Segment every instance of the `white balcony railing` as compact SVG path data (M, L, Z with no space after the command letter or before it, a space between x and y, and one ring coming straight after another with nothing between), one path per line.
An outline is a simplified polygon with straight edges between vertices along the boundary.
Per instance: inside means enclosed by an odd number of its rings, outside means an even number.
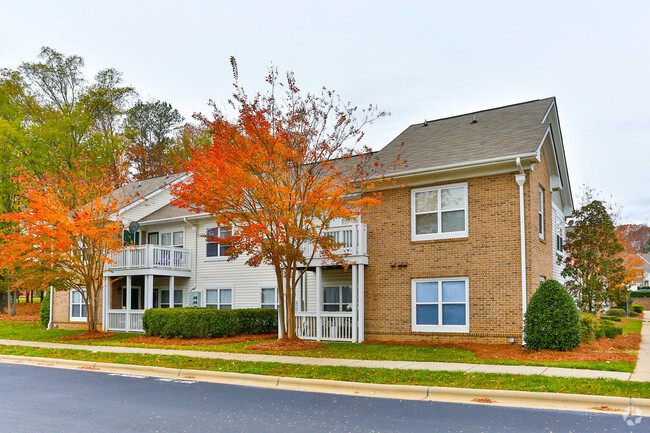
M322 312L320 315L321 325L320 340L329 341L353 341L352 321L353 322L352 312ZM296 312L296 333L298 337L310 340L315 340L319 339L318 330L318 319L316 313Z
M335 242L343 244L335 252L335 254L350 256L363 256L367 255L367 228L365 224L356 223L352 224L332 227L326 232L333 237ZM306 244L303 248L303 252L306 257L311 256L314 248L312 244ZM317 250L313 258L320 258L322 257Z
M191 270L191 251L188 249L153 245L142 245L129 248L110 257L114 262L108 265L109 270L139 269L144 268L156 268L163 269L187 271Z

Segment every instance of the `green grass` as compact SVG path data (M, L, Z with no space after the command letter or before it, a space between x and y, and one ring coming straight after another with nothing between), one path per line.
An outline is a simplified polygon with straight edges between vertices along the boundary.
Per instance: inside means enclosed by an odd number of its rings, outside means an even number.
M624 334L641 333L642 323L642 319L628 318L624 318L618 323L624 330Z
M140 334L119 333L114 337L100 340L84 341L66 341L66 343L99 346L117 346L207 351L214 352L249 353L292 356L302 356L320 358L324 357L329 358L404 361L439 362L483 364L540 366L628 372L634 372L635 363L615 361L609 363L605 362L534 361L521 361L505 359L486 359L478 357L472 351L456 348L385 345L377 344L325 343L325 348L302 351L273 352L267 351L250 351L245 348L252 343L246 342L211 345L196 345L192 346L143 344L123 341ZM76 334L84 331L45 330L35 322L0 322L0 339L6 339L53 342L61 343L61 336Z
M0 346L0 354L65 359L74 359L87 361L215 371L333 380L367 383L434 386L481 389L492 389L616 396L640 398L650 398L650 383L640 382L630 382L608 379L588 379L548 377L537 375L522 375L409 370L398 370L367 368L295 365L269 362L250 362L215 360L180 356L159 355L96 353L78 350L48 349L13 346Z

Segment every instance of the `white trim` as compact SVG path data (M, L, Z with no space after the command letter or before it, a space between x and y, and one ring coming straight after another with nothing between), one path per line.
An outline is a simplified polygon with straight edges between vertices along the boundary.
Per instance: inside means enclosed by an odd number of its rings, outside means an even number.
M227 226L220 226L216 224L205 224L202 236L204 245L204 251L203 258L205 262L220 261L228 261L230 256L226 255L208 256L208 244L214 244L212 243L221 244L214 242L209 242L207 237L208 231L215 228L219 229L219 235L221 235L221 229L227 229ZM232 235L232 226L230 229ZM218 249L219 254L221 249Z
M275 291L274 295L275 297L275 301L274 305L276 310L278 309L279 298L278 287L277 289L277 284L260 284L258 287L258 295L259 293L258 300L259 300L258 307L261 308L265 308L261 306L264 305L270 305L268 304L263 304L262 299L262 291L265 289L274 289Z
M185 174L173 181L165 184L145 196L140 198L134 202L129 204L123 208L118 211L118 216L138 205L146 201L165 190L170 186L182 181L188 177L188 174Z
M435 186L411 189L411 201L410 205L411 219L411 241L420 241L455 238L463 238L468 237L468 215L469 211L468 190L468 182L460 182L462 183L447 184ZM443 211L441 207L441 191L444 189L458 188L459 186L464 188L464 215L464 231L442 232L442 215ZM416 234L416 203L415 198L415 194L429 191L437 191L437 208L438 222L437 220L438 233L420 234Z
M469 333L470 329L469 292L469 277L447 277L445 278L415 278L411 279L411 308L412 332L436 332ZM466 325L442 325L443 318L442 307L443 303L442 298L442 282L459 282L461 281L465 283L465 313ZM420 282L434 282L438 284L438 301L434 304L438 305L438 325L417 325L416 296L416 285ZM460 302L447 302L447 304L460 304Z
M545 229L546 220L545 215L546 208L545 203L545 190L540 186L538 189L538 213L537 211L538 216L537 221L538 219L538 228L539 238L543 240L545 239L546 230ZM541 220L539 219L541 215Z
M85 306L85 302L82 295L80 290L75 289L70 289L69 292L70 296L69 297L69 320L72 322L87 322L87 310L86 312L86 316L75 317L72 315L73 305L79 305L80 309L80 315ZM73 303L73 293L78 291L80 299L80 303ZM52 296L52 294L49 295Z
M196 219L208 217L212 216L208 212L203 212L198 214L192 215L193 214L188 215L164 218L156 220L138 221L141 227L154 224L170 222L177 221L177 220L181 222L187 219Z
M217 290L217 308L220 309L221 305L230 305L231 309L235 309L235 289L234 285L207 285L202 290L202 307L208 307L207 296L207 292L210 290ZM231 290L231 303L220 303L220 298L221 290ZM215 304L210 303L214 306Z

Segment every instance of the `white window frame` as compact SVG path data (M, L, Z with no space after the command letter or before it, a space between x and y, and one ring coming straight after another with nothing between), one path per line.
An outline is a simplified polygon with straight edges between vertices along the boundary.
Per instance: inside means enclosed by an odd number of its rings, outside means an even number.
M157 234L157 241L159 241L155 245L168 247L179 248L185 248L185 242L186 234L184 228L176 229L155 230L147 233L147 244L149 241L149 236L152 234ZM174 245L174 234L181 233L183 238L183 242L179 245ZM162 245L162 238L164 234L170 234L170 245Z
M86 305L81 294L79 290L75 289L70 289L70 299L69 320L73 322L87 322L87 311L85 316L81 316L77 317L73 316L73 305L80 305L80 315ZM80 303L73 302L73 292L78 292L80 299Z
M470 329L469 292L469 279L466 277L450 277L448 278L415 278L411 280L412 284L411 300L412 320L412 332L441 332L464 333L469 333ZM459 304L459 302L447 302L443 303L442 298L442 282L458 282L462 280L465 284L465 309L466 325L443 325L442 304ZM438 283L438 302L434 303L438 305L438 311L439 325L418 325L416 321L416 284L419 282L433 282Z
M225 305L230 305L230 309L234 309L235 293L234 286L230 285L231 286L225 285L227 286L206 286L203 292L203 306L208 307L220 309L226 309L221 307ZM231 303L221 303L221 291L230 289L231 293ZM208 303L208 298L207 293L210 291L217 291L217 304Z
M352 309L352 299L349 303L347 302L343 302L343 287L349 287L352 292L352 286L351 282L331 282L327 284L323 283L322 292L323 290L322 299L321 312L324 313L351 312L344 306L349 305ZM325 289L328 288L334 288L334 287L338 288L339 298L339 303L325 303ZM336 305L340 308L337 311L325 310L326 305Z
M545 214L544 216L545 206L544 202L545 198L545 192L543 188L539 186L538 191L538 221L539 226L538 228L540 240L545 238Z
M207 235L210 230L217 228L219 231L219 237L221 237L221 230L226 230L229 228L225 226L210 225L206 225L205 228L204 245L205 249L204 254L204 261L226 261L231 256L227 255L221 255L221 248L218 249L218 254L220 255L214 256L208 256L208 244L216 244L221 245L216 242L209 242ZM232 228L230 228L231 232L232 234Z
M260 285L259 288L259 308L269 308L262 305L272 305L270 304L263 303L263 298L262 296L263 290L268 290L273 289L274 291L274 306L273 308L277 310L278 309L279 297L278 290L276 285Z
M468 237L468 210L469 206L468 195L468 182L461 182L463 183L448 184L431 187L415 188L411 189L411 241L417 241L442 239L459 238ZM417 193L428 192L431 191L437 191L437 197L438 203L436 211L426 213L437 213L438 217L438 233L417 234L416 225L416 202L415 198ZM441 208L441 190L448 189L457 188L464 187L464 198L465 204L464 208L450 209L443 211ZM442 213L448 211L457 211L464 210L464 231L442 232Z
M162 292L170 293L169 288L161 287L154 287L154 290L158 290L158 304L157 308L170 308L170 302L164 303L168 307L163 307L162 296ZM174 297L177 293L181 293L181 302L173 302L175 308L183 308L184 291L179 289L174 289ZM169 295L168 296L169 301Z

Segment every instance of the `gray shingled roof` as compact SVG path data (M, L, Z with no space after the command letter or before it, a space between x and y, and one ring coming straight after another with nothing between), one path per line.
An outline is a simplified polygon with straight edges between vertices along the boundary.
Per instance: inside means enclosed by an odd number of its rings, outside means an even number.
M129 183L114 191L113 195L118 198L127 200L132 203L140 198L145 197L163 187L171 183L185 175L185 173L177 173L173 174L165 175L138 181L134 181Z
M410 126L374 155L384 166L389 166L399 153L406 165L393 169L392 174L413 170L431 168L535 152L540 144L549 125L541 123L555 98L547 98L436 120L429 120L426 127L423 122ZM477 122L472 124L474 115Z

